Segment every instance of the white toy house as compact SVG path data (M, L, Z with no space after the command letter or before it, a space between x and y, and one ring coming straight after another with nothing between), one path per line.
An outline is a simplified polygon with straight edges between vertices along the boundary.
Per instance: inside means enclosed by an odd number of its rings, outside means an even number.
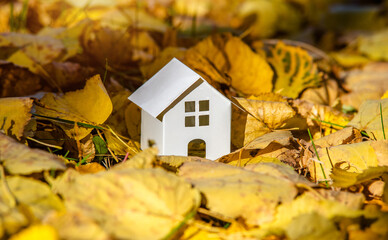
M147 81L128 98L142 109L141 116L141 146L143 149L148 147L150 140L154 141L159 150L160 155L175 155L188 156L191 144L195 141L205 146L205 158L214 160L230 152L231 108L231 101L224 96L203 79L202 77L175 58L174 58L151 78Z

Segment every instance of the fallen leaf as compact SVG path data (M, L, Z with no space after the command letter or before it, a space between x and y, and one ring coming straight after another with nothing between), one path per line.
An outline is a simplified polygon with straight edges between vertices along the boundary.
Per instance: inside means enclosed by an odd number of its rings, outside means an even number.
M388 172L388 166L372 167L370 167L366 169L361 172L351 172L341 168L341 163L337 163L333 169L332 168L332 172L330 176L332 178L333 182L333 186L336 187L346 188L366 181L375 178L381 177L384 173Z
M191 188L190 184L172 174L159 169L120 169L101 172L94 174L79 174L73 170L69 169L62 177L56 179L53 183L53 190L61 194L65 200L66 206L69 211L79 212L92 219L98 223L104 231L116 238L123 239L131 238L132 239L159 239L164 237L175 227L181 223L189 212L194 211L198 207L200 200L199 192L195 189Z
M299 27L301 23L301 19L299 14L296 8L292 7L287 1L279 0L272 1L260 0L255 1L245 1L241 3L237 9L239 18L246 21L242 21L242 26L239 27L249 28L246 31L252 35L257 37L264 38L269 37L273 35L278 31L285 32L292 32L296 31ZM247 22L249 24L243 24Z
M92 219L86 216L81 212L70 212L58 212L47 217L44 222L50 225L55 228L61 240L62 239L71 239L88 240L92 239L99 240L106 240L110 239L107 233L105 233L99 225Z
M41 239L50 240L55 240L59 239L57 231L51 226L49 225L37 224L39 225L32 225L16 234L11 237L10 240L37 240Z
M368 56L370 59L378 61L379 60L388 60L387 56L385 54L388 50L386 43L388 39L388 33L387 29L382 31L378 32L369 36L362 36L358 38L358 51Z
M328 147L346 144L351 142L353 141L360 142L362 137L360 132L355 130L351 127L348 127L337 131L333 133L318 139L314 141L315 145L319 147Z
M23 211L29 212L31 220L36 219L43 220L46 215L53 211L59 211L64 210L64 206L62 202L58 196L53 193L48 185L40 181L35 179L18 176L6 176L6 182L9 189L16 201L17 205L23 205L25 209ZM16 207L14 206L8 206L11 207Z
M300 239L307 240L311 239L334 240L339 240L343 239L340 233L333 222L326 218L318 214L313 212L314 213L303 214L299 215L292 219L292 220L287 226L286 230L286 234L290 240L302 240Z
M162 50L158 56L156 56L156 59L150 63L145 65L142 65L140 68L143 75L145 79L149 79L156 73L164 66L174 58L182 59L184 57L185 53L186 50L184 48L172 47L168 47Z
M124 162L117 164L110 169L117 169L115 170L124 169L132 169L130 168L143 169L152 168L154 163L155 162L158 151L156 148L148 148L143 151L128 159Z
M108 129L103 131L106 139L107 145L108 148L118 155L125 155L128 153L132 156L139 152L139 146L134 143L130 141L126 142L111 130Z
M100 164L96 162L91 162L89 163L84 165L76 166L75 169L79 172L83 174L96 173L101 171L105 171L106 169Z
M31 117L32 99L28 98L0 98L0 118L1 126L0 130L4 131L5 134L11 136L16 136L19 140L23 135L24 129Z
M318 214L324 218L321 220L329 220L345 218L356 218L361 216L363 212L361 209L364 199L364 195L345 192L335 192L331 191L323 192L317 192L307 191L290 202L279 205L276 210L276 214L274 221L261 225L261 231L257 231L256 237L263 237L269 233L274 232L283 232L285 231L293 237L303 237L304 234L313 236L305 239L314 239L314 232L311 228L315 229L316 227L310 225L300 225L306 227L305 231L296 226L297 222L304 221L305 215L314 214ZM331 227L328 229L322 229L323 231L331 229Z
M1 85L0 93L0 97L14 97L25 96L33 94L37 92L43 88L42 83L40 77L32 73L27 69L13 64L9 62L0 60L0 87Z
M62 159L53 154L37 149L32 149L22 144L17 142L11 138L4 135L0 133L0 161L4 166L7 171L12 174L23 174L27 175L36 172L41 172L45 170L65 170L65 165Z
M284 146L286 146L290 144L290 138L293 138L292 133L289 131L284 131L280 130L280 131L271 132L264 135L255 139L245 146L244 149L263 149L267 147L270 143L275 142Z
M367 141L365 142L336 146L325 148L319 148L317 149L319 156L319 158L322 163L323 170L327 178L328 178L333 166L340 162L344 162L344 165L348 166L348 170L351 172L360 173L364 170L370 167L376 167L380 165L388 165L386 160L388 155L388 144L384 141ZM311 159L308 165L310 173L313 179L322 180L324 179L323 173L319 165L320 163L316 161L318 159Z
M205 80L229 84L236 89L246 94L258 94L264 92L270 92L272 89L272 80L273 72L267 62L259 55L255 53L239 38L228 35L214 35L203 40L193 47L187 50L185 56L185 62L193 69L197 71L201 75L210 77Z
M126 125L129 137L135 141L140 142L141 124L141 109L135 104L131 102L126 108L124 113L125 125Z
M293 183L282 178L272 176L242 169L243 168L236 167L214 162L207 163L203 162L187 162L180 167L179 174L203 193L206 199L206 206L211 211L221 214L226 217L231 218L241 217L245 219L246 223L250 226L260 225L264 223L272 221L275 214L275 208L280 203L290 202L296 196L297 192Z
M309 87L315 87L319 85L321 80L321 76L318 72L317 67L313 61L312 57L304 50L299 47L289 46L280 41L271 50L271 55L267 59L270 64L274 67L277 76L275 81L274 92L278 93L284 96L295 98L305 89Z
M96 125L104 123L111 113L112 111L112 103L108 94L98 74L87 80L85 87L81 90L70 92L68 92L62 96L56 96L52 93L48 93L40 100L41 106L36 106L36 113L48 117L57 118ZM65 132L70 137L79 140L88 135L92 130L92 128L77 127L77 129L71 124L57 123Z
M291 119L295 115L295 111L289 106L287 102L274 102L266 101L252 100L240 98L236 98L237 102L250 114L247 117L245 131L244 145L249 143L256 138L261 136L274 130L282 127L286 124L287 120Z
M359 112L348 124L348 126L352 126L360 130L366 131L370 137L378 140L382 140L387 138L387 136L384 136L384 129L388 136L388 100L388 99L383 99L379 100L368 100L363 103L360 107ZM380 105L381 107L381 113L380 110Z
M19 51L26 55L29 59L38 64L43 65L47 64L58 58L64 49L64 47L61 41L57 39L46 36L40 36L31 34L10 32L11 33L1 33L0 37L6 41L8 41L8 45L1 44L1 46L12 46L17 47L21 50L16 51L15 54L18 54ZM30 63L21 62L12 62L21 66L28 67ZM8 59L16 59L11 57Z
M318 88L309 88L304 91L303 92L300 98L300 99L309 101L317 104L326 105L333 107L337 102L340 95L340 90L338 84L335 80L331 79L330 80L322 82L323 86L322 86Z

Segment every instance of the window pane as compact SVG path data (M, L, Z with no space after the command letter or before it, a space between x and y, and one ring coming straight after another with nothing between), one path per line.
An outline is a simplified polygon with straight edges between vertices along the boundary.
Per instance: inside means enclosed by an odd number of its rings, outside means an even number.
M195 116L189 116L185 117L185 127L194 127L195 125Z
M185 112L195 112L195 101L187 101L189 102L185 102Z
M200 116L199 117L199 126L209 126L209 115L202 115Z
M209 111L209 100L201 100L203 101L199 101L199 111Z

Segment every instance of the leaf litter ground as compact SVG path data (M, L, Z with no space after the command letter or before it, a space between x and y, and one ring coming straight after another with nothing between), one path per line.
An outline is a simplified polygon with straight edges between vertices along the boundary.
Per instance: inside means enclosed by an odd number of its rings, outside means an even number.
M0 239L315 239L388 239L388 108L386 79L388 68L385 55L387 36L383 19L377 16L368 18L375 29L365 29L346 7L336 15L329 11L330 1L303 2L275 1L216 1L215 5L207 1L198 1L196 7L185 1L145 2L135 6L124 1L35 1L0 2ZM158 156L157 148L139 149L140 109L126 99L130 94L174 57L182 61L235 103L232 116L232 152L215 161L193 156ZM263 39L270 37L308 35L302 27L303 20L323 32L321 41L312 42L325 51L300 41ZM343 33L337 33L328 19L341 19L349 15L355 25L370 34L359 35L345 24L338 24ZM318 26L317 16L322 16L324 26ZM218 29L228 33L215 33L208 29ZM369 14L364 9L357 14Z

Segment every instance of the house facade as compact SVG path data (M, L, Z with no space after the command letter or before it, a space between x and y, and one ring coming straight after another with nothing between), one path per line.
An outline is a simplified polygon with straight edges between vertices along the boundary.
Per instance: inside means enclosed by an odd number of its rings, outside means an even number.
M201 144L205 147L205 158L214 160L230 152L231 103L229 99L224 96L209 84L199 75L178 60L174 58L156 74L130 96L129 99L139 106L142 110L141 121L141 146L143 149L148 147L150 140L154 142L158 148L161 155L175 155L186 156L190 155L190 147L193 142Z

